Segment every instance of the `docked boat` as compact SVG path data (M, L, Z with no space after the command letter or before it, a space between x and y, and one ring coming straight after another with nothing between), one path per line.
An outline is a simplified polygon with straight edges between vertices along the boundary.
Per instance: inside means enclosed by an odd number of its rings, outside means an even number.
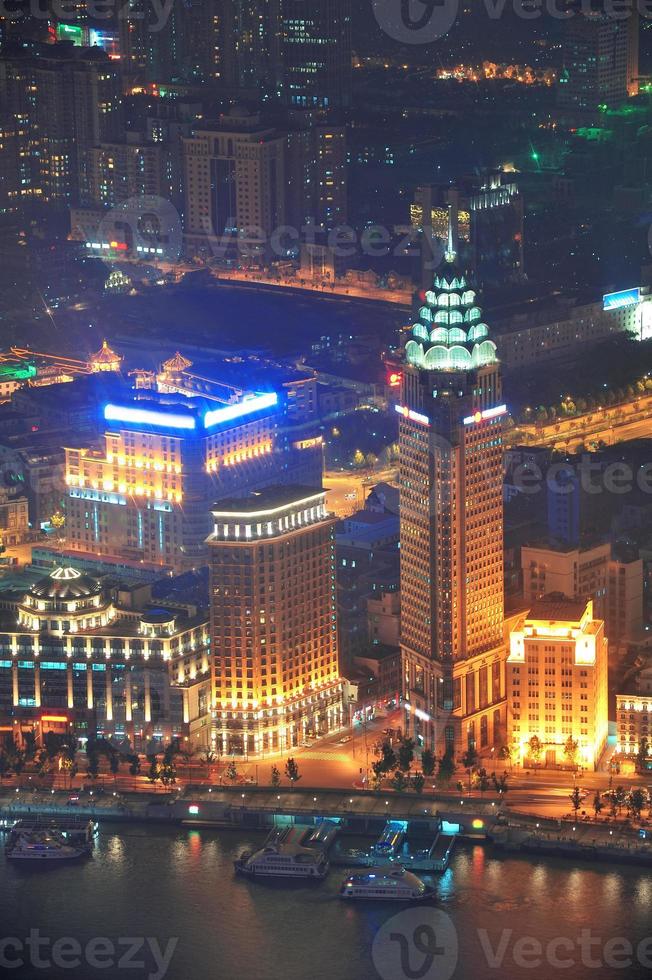
M269 845L254 852L245 851L234 863L236 872L253 877L275 877L311 879L324 879L328 872L330 864L322 853L309 851L297 846L280 847Z
M340 891L340 897L349 900L359 899L368 900L403 901L422 901L435 895L435 889L401 866L380 867L352 872L343 882Z
M75 860L88 854L88 848L68 843L61 835L34 831L24 831L17 834L6 848L6 857L11 860L54 861Z
M19 835L26 833L44 834L51 836L63 838L66 844L76 847L85 848L89 853L93 848L95 838L98 832L98 823L89 819L80 819L74 816L62 818L55 818L44 815L38 815L27 817L22 817L12 822L8 829L10 830L6 848L13 846Z

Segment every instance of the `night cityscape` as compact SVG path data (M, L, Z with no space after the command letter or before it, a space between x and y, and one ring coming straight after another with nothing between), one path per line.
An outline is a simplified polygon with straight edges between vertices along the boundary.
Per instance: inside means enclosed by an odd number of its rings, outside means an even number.
M3 0L0 17L0 975L25 980L490 980L641 980L652 973L652 4L642 0Z

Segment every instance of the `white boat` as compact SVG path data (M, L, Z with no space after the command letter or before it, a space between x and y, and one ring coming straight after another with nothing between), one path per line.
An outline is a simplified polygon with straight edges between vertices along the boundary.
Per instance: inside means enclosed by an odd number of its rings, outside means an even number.
M418 877L401 866L379 867L352 872L343 882L340 891L340 898L352 900L418 901L427 899L435 894L435 889L431 886L427 885Z
M323 852L309 850L298 845L288 844L282 845L269 844L255 852L245 851L234 863L236 872L253 877L277 877L301 879L324 879L328 872L329 862Z
M88 854L88 848L67 843L63 837L42 832L27 831L19 833L6 849L7 858L13 860L51 861L74 860Z

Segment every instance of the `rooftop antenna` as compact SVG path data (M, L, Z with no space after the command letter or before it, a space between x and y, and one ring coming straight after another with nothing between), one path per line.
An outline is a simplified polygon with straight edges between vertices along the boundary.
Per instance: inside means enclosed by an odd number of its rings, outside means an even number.
M447 249L445 253L445 261L450 264L454 263L457 256L457 252L454 245L453 216L452 205L448 204L448 240Z

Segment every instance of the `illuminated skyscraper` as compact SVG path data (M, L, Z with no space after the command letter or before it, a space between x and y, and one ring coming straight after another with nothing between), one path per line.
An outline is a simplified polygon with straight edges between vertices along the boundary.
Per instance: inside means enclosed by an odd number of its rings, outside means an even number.
M211 631L215 727L218 749L225 754L252 754L290 750L310 734L325 734L343 725L343 683L339 675L336 611L335 518L326 512L324 490L298 486L272 487L242 499L225 499L213 507L214 532L209 540L211 581Z
M399 421L401 546L401 638L407 730L424 745L442 752L449 747L459 753L472 745L480 751L502 739L505 725L503 610L502 424L506 409L501 400L501 375L495 347L473 291L458 265L449 232L449 248L420 309L406 345Z
M234 97L262 99L279 92L279 56L278 45L280 0L228 0L223 5L221 30L222 46L222 78Z

